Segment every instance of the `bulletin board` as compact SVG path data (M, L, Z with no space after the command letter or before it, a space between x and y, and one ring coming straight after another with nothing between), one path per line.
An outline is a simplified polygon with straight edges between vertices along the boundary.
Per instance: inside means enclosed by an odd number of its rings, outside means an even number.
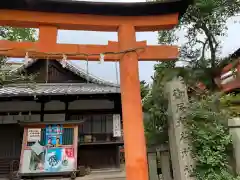
M19 172L21 175L28 174L30 175L42 173L53 173L58 174L76 171L77 167L77 161L78 125L74 125L54 124L47 124L43 125L38 125L32 126L30 125L24 128L24 134L21 155Z

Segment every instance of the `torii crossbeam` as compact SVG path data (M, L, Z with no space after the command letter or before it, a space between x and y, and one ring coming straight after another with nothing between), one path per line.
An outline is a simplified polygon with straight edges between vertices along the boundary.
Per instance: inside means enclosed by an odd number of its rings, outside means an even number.
M184 13L191 0L168 0L163 2L137 3L103 3L60 0L8 0L0 3L0 25L5 26L35 28L39 28L40 32L38 42L18 42L0 41L0 55L5 55L11 57L24 57L27 51L35 58L45 58L47 53L52 55L47 58L61 59L63 54L76 54L74 55L68 55L68 59L75 59L81 60L86 58L80 53L89 54L98 54L111 51L112 52L126 51L130 49L144 48L137 53L132 51L122 54L110 54L105 56L105 61L119 61L120 65L120 77L124 139L126 163L126 170L127 180L148 180L148 172L142 110L138 66L138 60L147 61L153 60L154 61L173 60L178 57L178 51L176 46L147 46L145 42L136 42L136 32L141 31L154 31L173 28L178 22L179 17ZM111 42L107 45L85 45L57 44L57 29L76 30L113 31L118 32L118 42ZM99 56L89 56L87 60L99 61Z

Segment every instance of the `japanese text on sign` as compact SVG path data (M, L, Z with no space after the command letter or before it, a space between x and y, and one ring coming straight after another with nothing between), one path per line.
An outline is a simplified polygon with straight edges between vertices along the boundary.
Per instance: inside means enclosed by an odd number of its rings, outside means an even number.
M176 125L177 127L180 126L181 122L185 120L186 107L186 103L185 101L186 95L185 91L178 88L177 88L173 90L173 94L174 100L176 104L176 111L175 113L177 114L176 118L177 116Z
M34 142L42 140L41 139L41 129L39 128L31 128L33 129L28 129L28 142Z
M122 135L121 130L121 122L120 115L118 114L114 114L113 117L113 137L121 137L121 133Z

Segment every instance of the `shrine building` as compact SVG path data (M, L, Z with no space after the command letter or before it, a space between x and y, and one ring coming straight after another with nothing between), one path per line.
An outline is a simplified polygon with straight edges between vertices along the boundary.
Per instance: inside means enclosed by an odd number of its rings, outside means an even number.
M45 122L80 121L84 121L79 127L78 144L79 148L78 153L78 165L88 166L93 169L112 168L118 168L120 164L119 148L123 145L123 141L121 137L113 137L113 114L121 115L121 100L119 86L115 84L102 80L88 73L84 70L78 67L69 61L66 64L60 61L52 60L48 61L44 60L33 60L13 70L19 73L36 74L35 83L25 84L13 84L7 85L0 89L0 142L3 146L0 149L0 175L9 174L12 161L20 159L22 135L24 128L19 125L23 122ZM70 134L64 135L63 141L69 141L72 132L65 132Z

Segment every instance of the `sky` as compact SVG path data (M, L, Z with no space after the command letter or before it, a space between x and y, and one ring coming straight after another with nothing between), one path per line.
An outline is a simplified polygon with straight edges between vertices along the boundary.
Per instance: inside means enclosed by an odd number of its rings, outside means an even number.
M102 45L107 44L108 41L117 41L117 32L101 32L79 31L73 31L59 30L58 35L58 43L83 44L98 44ZM220 52L221 56L226 56L232 53L237 49L240 48L240 37L239 33L240 27L240 16L230 19L227 23L228 27L227 36L221 39L223 46L221 53ZM89 62L89 72L100 78L113 82L119 82L119 78L117 81L116 70L116 63L106 62L102 64L95 62ZM144 80L150 82L154 71L153 67L156 62L139 62L139 72L140 80ZM148 45L158 45L157 36L157 32L140 32L136 34L137 41L147 40ZM140 1L144 2L146 0L113 0L115 1L107 0L93 0L100 2L100 1L109 2L140 2ZM178 33L180 38L177 46L183 44L184 40L184 31ZM82 68L86 69L86 61L75 61L73 62ZM87 1L92 1L90 0L84 0ZM119 69L117 71L119 74ZM238 23L234 22L238 21Z

